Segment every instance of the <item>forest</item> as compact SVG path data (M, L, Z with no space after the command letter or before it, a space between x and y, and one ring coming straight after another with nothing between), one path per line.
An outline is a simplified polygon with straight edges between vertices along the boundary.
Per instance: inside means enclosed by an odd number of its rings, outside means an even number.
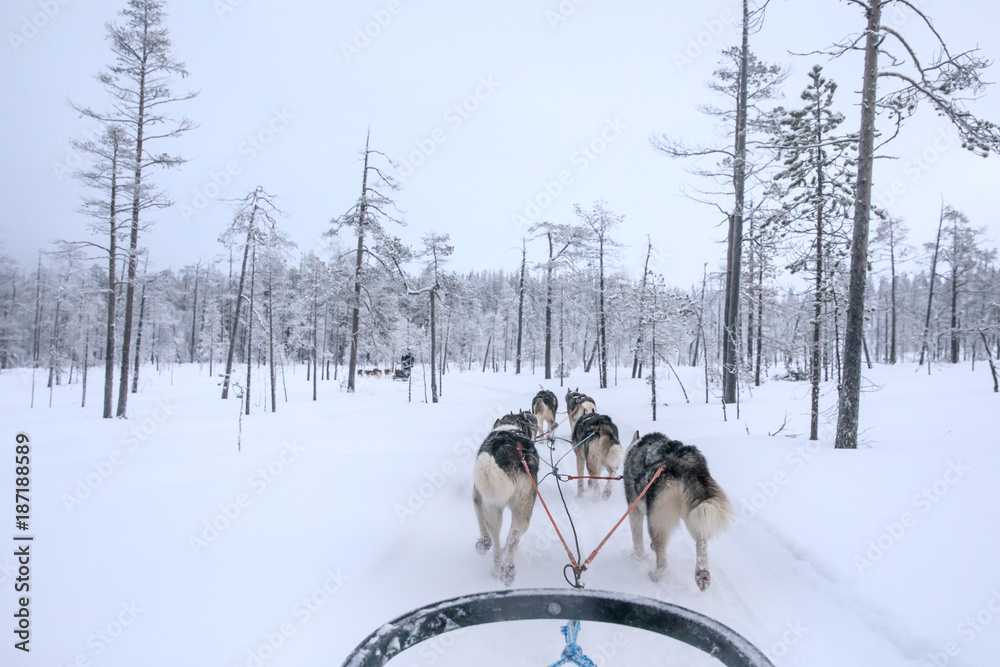
M922 102L952 120L957 141L974 153L987 154L999 144L996 127L968 113L964 101L981 91L987 62L974 50L952 53L926 20L939 49L921 61L905 36L866 13L886 42L873 51L858 39L831 47L830 54L862 49L869 60L883 52L878 93L871 85L872 115L852 120L833 110L838 86L815 64L802 91L790 88L788 64L759 61L748 44L763 18L763 8L743 1L742 44L723 51L708 89L717 102L704 108L725 139L688 144L666 134L653 135L650 150L687 164L706 201L706 224L728 218L728 250L687 285L667 285L658 271L661 250L649 243L641 271L622 265L616 233L624 218L598 196L575 205L575 221L522 225L521 264L461 272L448 269L453 248L448 235L427 230L420 247L408 247L394 234L406 219L394 208L399 166L365 140L359 198L330 211L329 231L309 247L297 246L285 231L291 224L264 183L231 202L232 219L218 222L218 247L197 252L184 267L155 267L143 241L149 217L173 203L156 178L165 169L184 169L186 158L166 152L170 140L193 129L183 105L195 95L171 90L187 73L170 46L163 1L132 0L109 30L113 61L98 77L108 98L93 107L72 101L82 118L79 138L69 140L82 165L74 172L89 230L54 243L30 265L0 255L0 369L30 374L31 407L44 405L54 386L79 384L80 402L103 401L103 417L127 417L128 395L141 390L144 367L196 363L220 379L223 399L234 384L253 397L244 409L281 410L292 365L302 365L311 385L331 381L349 393L365 371L394 374L404 354L412 354L426 386L410 392L411 400L442 401L450 372L527 373L561 381L578 371L597 374L601 388L616 384L619 376L650 377L655 418L655 382L680 365L703 367L706 394L689 399L738 403L738 396L771 379L811 380L815 439L820 383L835 379L839 390L858 391L860 364L990 363L1000 356L1000 289L995 241L962 212L962 201L942 201L936 237L914 239L890 203L872 199L873 136L883 146Z

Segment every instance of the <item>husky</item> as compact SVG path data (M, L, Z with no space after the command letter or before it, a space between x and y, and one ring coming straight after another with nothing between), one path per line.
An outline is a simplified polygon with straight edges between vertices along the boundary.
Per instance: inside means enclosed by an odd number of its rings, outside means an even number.
M573 432L577 421L582 415L596 413L596 404L593 398L579 392L577 387L577 389L568 390L566 396L566 405L567 413L570 425L570 431Z
M502 426L513 426L527 437L534 440L538 429L538 423L535 417L532 413L525 411L521 411L517 413L512 412L497 419L494 424L493 428L494 432Z
M551 391L542 389L535 396L532 402L531 408L537 424L539 428L538 437L541 437L546 434L551 438L553 432L556 424L556 416L558 408L558 400L555 394Z
M656 432L641 437L636 430L626 455L623 475L627 503L631 505L661 467L663 471L629 515L635 559L642 560L645 556L642 533L644 516L648 518L648 528L652 548L656 555L656 566L650 575L653 581L659 581L666 572L666 548L670 535L682 518L696 545L696 561L695 580L700 590L706 590L711 585L706 542L727 528L734 518L734 511L726 495L709 473L706 460L699 450Z
M473 501L481 535L475 545L478 552L484 555L492 548L494 562L493 575L509 587L515 579L514 557L520 539L528 529L535 501L539 459L531 434L526 434L520 426L503 424L499 420L493 431L488 435L480 448L474 464L474 482ZM505 544L501 549L500 538L504 510L508 506L511 511L511 525ZM519 444L529 471L524 467L518 454Z
M578 476L583 476L585 463L588 475L597 476L606 470L609 477L615 475L624 458L624 454L619 439L618 428L608 416L588 412L578 419L573 430L571 443L576 455ZM607 499L612 493L612 480L608 479L601 497ZM588 486L596 492L599 487L599 480L588 480ZM578 497L582 496L584 491L583 479L578 479Z

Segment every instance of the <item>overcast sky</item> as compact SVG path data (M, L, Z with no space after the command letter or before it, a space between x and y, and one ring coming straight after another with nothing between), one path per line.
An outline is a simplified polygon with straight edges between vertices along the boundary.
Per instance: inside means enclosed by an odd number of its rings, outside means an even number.
M282 198L283 225L301 249L322 248L330 220L350 207L360 193L360 153L370 126L372 146L402 163L402 187L396 200L408 224L398 233L414 245L428 231L451 234L455 249L452 268L515 268L523 233L514 216L571 223L574 203L589 207L597 198L626 219L616 236L624 244L618 264L638 275L648 234L660 255L657 267L671 284L685 286L699 281L704 263L713 271L725 256L719 212L684 196L701 183L679 163L653 151L648 138L656 132L707 144L719 131L696 107L714 100L704 84L719 61L719 51L739 42L737 1L674 2L587 0L508 0L488 3L400 0L277 3L258 0L171 2L169 26L176 56L186 64L191 77L175 82L174 91L199 90L200 96L175 108L199 124L188 136L158 145L190 160L178 171L152 174L177 204L149 215L156 225L140 239L150 250L151 267L166 268L221 255L217 237L231 218L230 204L219 199L241 197L258 184ZM124 0L5 0L1 11L0 80L2 156L0 160L0 250L28 264L54 239L87 239L86 220L78 211L82 188L67 173L70 138L84 138L94 125L71 110L67 101L102 109L108 98L93 76L112 62L104 27L124 5ZM925 106L887 151L899 159L877 161L874 191L889 210L905 219L916 243L932 240L942 197L989 231L991 246L1000 240L997 199L1000 157L976 158L948 138L946 122ZM766 60L790 64L784 105L795 106L812 64L819 62L836 82L846 128L857 129L861 60L857 55L828 63L824 57L788 55L819 49L863 28L865 19L857 7L835 0L772 0L762 32L752 37L751 48ZM955 50L978 46L989 60L998 57L1000 2L926 0L920 3ZM973 111L1000 122L1000 89L994 86ZM889 20L921 46L930 46L917 21L899 15ZM530 243L528 256L540 261L545 248ZM1000 79L996 66L986 78Z

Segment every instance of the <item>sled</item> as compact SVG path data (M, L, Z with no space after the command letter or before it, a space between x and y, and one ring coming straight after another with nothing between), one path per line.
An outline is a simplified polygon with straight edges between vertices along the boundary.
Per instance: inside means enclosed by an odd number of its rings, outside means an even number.
M520 589L468 595L428 605L406 614L384 625L367 637L345 660L343 667L380 667L404 650L446 632L483 624L509 621L551 619L600 622L631 627L667 636L690 645L714 657L729 667L774 667L769 659L756 647L732 629L706 616L682 607L650 598L614 592L579 589Z

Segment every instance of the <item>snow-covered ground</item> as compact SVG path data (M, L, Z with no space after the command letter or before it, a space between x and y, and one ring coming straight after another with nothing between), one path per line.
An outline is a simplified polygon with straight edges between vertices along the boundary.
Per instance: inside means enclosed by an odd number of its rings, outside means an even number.
M15 565L11 547L0 550L0 609L6 620L1 664L37 666L337 666L370 631L413 608L461 594L498 589L488 558L475 553L477 530L471 502L472 457L496 415L527 406L541 382L563 399L565 389L541 376L452 372L445 376L442 403L425 404L418 374L410 404L405 383L362 378L356 395L346 395L335 381L322 382L315 404L302 367L287 376L289 402L264 413L260 389L253 390L253 414L242 419L242 451L237 451L238 400L219 401L219 388L204 366L144 368L140 393L129 398L130 420L100 420L100 376L94 371L86 410L79 407L79 385L56 388L51 409L40 372L34 410L28 408L30 376L17 371L0 374L0 417L5 445L0 477L12 488L14 435L25 431L32 444L31 654L12 649ZM659 430L700 448L742 517L736 527L709 544L712 586L702 594L694 582L694 544L682 527L668 547L669 573L658 585L647 577L653 563L631 560L628 523L623 524L584 575L587 588L621 591L669 601L714 617L753 641L779 665L997 665L1000 661L1000 523L995 489L1000 477L1000 396L992 393L987 366L935 366L931 376L909 364L863 372L875 390L863 394L861 450L833 451L833 415L828 414L818 444L808 442L808 385L773 380L743 396L738 420L731 406L726 422L717 400L706 406L698 369L679 369L692 401L686 405L676 381L661 379L659 421L650 421L648 384L619 371L617 386L600 391L595 374L577 373L566 382L594 396L599 410L613 417L627 441L633 431ZM557 620L488 625L450 633L400 654L392 665L550 665L564 646ZM718 662L670 639L616 626L584 623L579 642L598 665L710 665ZM565 554L539 505L518 555L516 587L562 587ZM618 482L609 501L570 500L585 556L627 508ZM551 476L541 490L564 530L568 525ZM0 512L13 537L13 492ZM832 404L832 386L825 386L824 407Z

